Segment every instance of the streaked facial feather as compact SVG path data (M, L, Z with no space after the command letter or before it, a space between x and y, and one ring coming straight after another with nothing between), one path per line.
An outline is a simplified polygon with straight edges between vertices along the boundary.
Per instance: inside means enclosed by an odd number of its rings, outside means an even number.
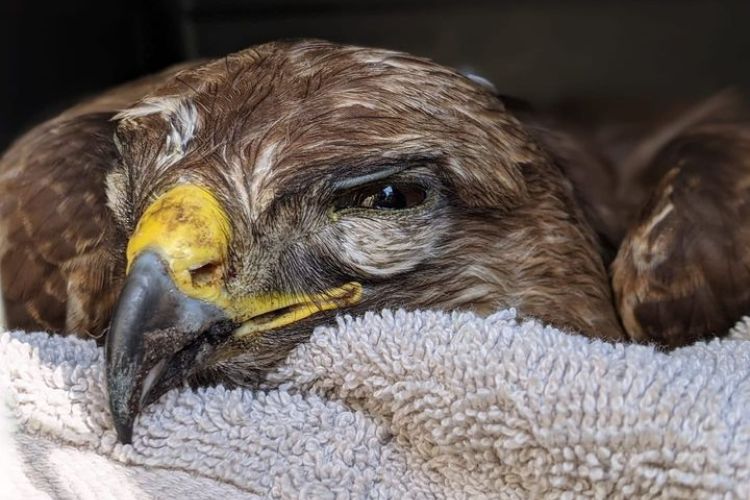
M109 202L126 235L152 198L175 184L188 180L206 185L216 194L232 218L234 236L226 269L226 288L233 293L251 294L276 290L295 291L322 290L354 277L365 285L364 300L351 313L386 307L470 309L485 313L506 306L582 331L607 330L614 339L621 334L611 304L606 275L593 236L572 200L571 188L558 169L489 90L462 75L422 59L388 51L336 46L319 41L293 44L269 44L181 72L117 118L122 166L108 177ZM418 168L404 170L431 192L430 202L406 211L345 210L333 213L334 181L418 158ZM237 381L257 369L269 366L310 333L310 327L333 314L228 346L213 362L229 379ZM576 277L569 279L569 268L576 268Z

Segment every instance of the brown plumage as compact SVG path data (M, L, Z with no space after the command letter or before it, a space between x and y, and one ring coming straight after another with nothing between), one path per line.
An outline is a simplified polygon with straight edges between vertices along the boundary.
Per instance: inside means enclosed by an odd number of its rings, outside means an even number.
M650 340L674 347L727 332L740 317L750 312L750 227L747 223L750 216L750 127L746 124L724 124L700 124L687 130L668 143L648 165L648 171L663 173L636 221L628 233L613 264L613 286L622 320L631 338L638 340Z
M117 154L112 139L116 125L111 119L115 110L126 107L144 94L155 84L184 66L119 87L72 108L56 118L38 126L14 144L0 160L0 275L8 327L30 330L64 331L99 337L109 322L112 306L118 295L124 269L120 235L106 204L105 177L117 162Z
M584 138L564 129L554 132L532 119L518 120L491 91L451 70L406 54L311 41L262 45L216 61L177 68L112 91L30 131L8 150L0 164L1 274L10 326L103 335L116 309L107 341L108 376L113 412L122 438L128 440L132 417L142 404L183 380L250 384L320 324L331 320L341 307L354 314L385 307L467 309L486 314L506 306L573 331L617 341L625 338L615 311L604 261L610 259L603 246L615 247L625 231L618 205L610 203L616 182L615 165ZM622 310L634 305L626 298L635 285L637 298L652 297L643 275L628 283L628 249L643 235L629 236L614 268ZM171 233L186 235L190 252L170 247ZM663 309L637 312L640 323L666 317ZM626 319L625 324L635 339L655 333ZM718 258L723 250L701 249L684 257ZM196 200L177 197L175 186L188 186ZM740 156L729 156L722 165L731 170ZM706 192L713 196L725 186L717 184ZM205 212L221 214L216 220L201 218ZM726 319L742 309L726 309Z
M288 143L281 157L289 186L299 189L307 180L302 171L318 176L337 163L352 169L368 155L433 157L442 169L452 202L456 248L439 293L425 283L416 290L392 290L391 299L373 297L372 305L466 307L488 312L506 304L573 329L619 337L596 248L555 166L492 97L456 74L420 59L383 51L341 48L319 42L296 45L268 45L171 77L170 73L156 80L158 89L149 88L154 79L137 90L157 96L183 96L194 100L206 121L215 120L201 140L200 159L217 152L216 147L246 150L235 152L251 166L262 141ZM111 301L100 295L121 277L124 240L145 204L162 185L173 182L188 169L216 184L234 182L203 165L185 165L162 171L145 169L162 144L161 117L145 116L137 124L121 119L118 132L127 142L125 153L145 163L124 165L139 176L130 186L118 185L118 195L109 197L121 225L116 232L111 210L105 208L104 177L115 170L117 154L110 138L117 123L109 120L138 94L130 93L123 99L108 98L101 110L89 104L83 113L70 112L23 137L3 158L2 183L3 201L3 227L14 228L4 252L3 270L10 323L26 327L99 332L107 322L88 312L89 321L75 322L64 315L77 288L92 282L86 277L79 279L67 270L69 260L85 257L84 235L99 243L96 248L108 261L109 270L87 296L111 307ZM485 257L484 249L499 242L523 248L523 253L497 251ZM579 268L580 283L567 282L568 294L560 291L560 280L569 281L569 267ZM62 251L65 243L71 246L66 255L50 257L42 249L50 245ZM37 273L27 269L31 262L45 269ZM56 294L38 294L52 285ZM28 206L35 200L45 208Z
M65 330L98 335L108 323L111 304L116 298L122 267L117 274L116 253L110 251L114 230L106 205L106 195L102 188L107 166L116 160L110 144L114 126L104 115L94 113L57 124L45 125L27 141L10 150L3 162L11 168L3 170L1 213L3 224L2 278L7 317L11 328ZM65 153L52 157L44 153L56 150Z
M617 308L626 331L631 339L675 347L701 339L724 334L744 315L750 313L750 271L745 243L748 239L746 199L750 170L747 141L750 123L745 100L735 91L725 91L697 103L667 106L657 111L647 107L640 113L629 111L626 121L599 111L599 117L585 121L568 119L564 113L543 113L521 108L518 116L552 152L573 184L582 207L603 243L605 263L612 262L612 278Z

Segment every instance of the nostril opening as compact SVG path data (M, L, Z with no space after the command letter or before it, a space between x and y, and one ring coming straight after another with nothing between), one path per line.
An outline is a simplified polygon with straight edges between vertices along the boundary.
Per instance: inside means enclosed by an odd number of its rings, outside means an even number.
M191 270L190 269L190 274L193 286L198 287L214 284L221 278L222 270L221 264L214 262L210 262Z

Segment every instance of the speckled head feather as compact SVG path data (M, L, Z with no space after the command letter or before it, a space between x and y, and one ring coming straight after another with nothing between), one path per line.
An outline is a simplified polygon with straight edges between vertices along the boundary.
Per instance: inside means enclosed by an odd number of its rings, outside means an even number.
M401 53L306 41L262 45L218 60L168 72L128 90L128 105L110 95L86 106L32 132L9 151L0 174L0 193L24 188L24 178L51 167L50 157L76 155L76 150L51 150L43 139L49 130L78 131L82 122L96 120L98 135L106 132L100 147L110 156L90 180L71 180L54 191L73 204L85 189L96 190L99 213L113 224L92 250L112 258L104 286L117 289L122 278L124 246L147 207L170 188L183 183L201 184L214 193L228 215L233 235L220 276L228 293L249 295L273 292L314 293L353 279L364 286L361 301L345 311L354 313L387 307L465 309L488 313L507 306L572 330L612 339L622 338L596 240L575 202L572 187L553 160L487 88L432 62ZM244 383L281 358L316 325L330 320L334 312L317 314L286 328L228 342L191 371L196 378ZM404 210L372 210L338 203L363 181L371 186L418 186L423 200ZM5 271L16 264L19 241L38 248L46 242L12 237L2 264L7 289L14 288L13 273ZM0 203L4 224L16 217L29 218L30 201L20 194ZM54 265L69 293L59 298L69 304L82 299L69 295L76 290L86 298L87 283L76 283L63 264ZM10 318L20 318L30 308L42 309L28 296L11 298ZM65 315L44 320L56 329L65 326ZM98 331L105 325L100 321L92 325L74 323L77 329ZM55 237L77 238L61 223ZM71 248L65 259L82 258Z

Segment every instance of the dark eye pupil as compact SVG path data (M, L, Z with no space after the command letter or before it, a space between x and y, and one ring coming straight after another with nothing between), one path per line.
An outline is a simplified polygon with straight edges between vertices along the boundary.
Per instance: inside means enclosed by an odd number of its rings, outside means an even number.
M427 196L425 189L416 184L387 184L363 187L340 196L335 203L336 209L357 208L380 210L396 210L412 208L422 204Z
M373 208L388 209L402 209L407 207L407 198L402 192L391 185L386 185L376 195L373 204Z

